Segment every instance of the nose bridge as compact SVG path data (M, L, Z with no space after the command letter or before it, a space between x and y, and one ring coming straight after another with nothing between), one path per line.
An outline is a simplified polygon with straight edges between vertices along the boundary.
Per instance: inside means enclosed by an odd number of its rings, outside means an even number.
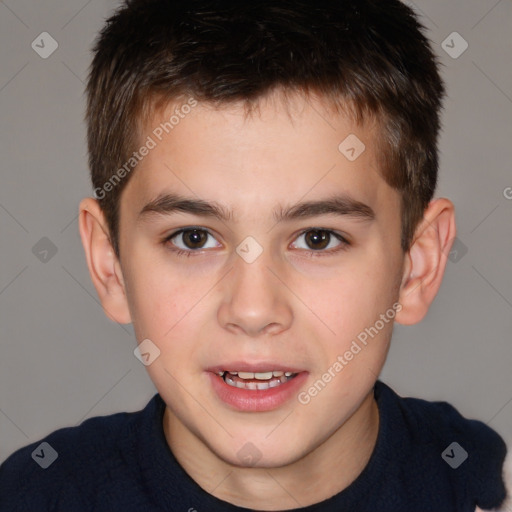
M225 328L242 330L247 334L254 335L269 331L277 332L288 327L292 316L285 287L276 277L273 272L280 273L272 256L272 251L263 247L253 239L246 239L237 247L232 270L228 278L227 293L220 307L219 319Z
M239 254L235 261L235 265L233 275L233 293L235 293L241 298L248 295L255 299L267 296L267 304L269 298L273 298L274 292L271 280L273 276L269 269L274 267L270 250L263 250L256 258L248 260ZM242 250L240 247L237 252Z

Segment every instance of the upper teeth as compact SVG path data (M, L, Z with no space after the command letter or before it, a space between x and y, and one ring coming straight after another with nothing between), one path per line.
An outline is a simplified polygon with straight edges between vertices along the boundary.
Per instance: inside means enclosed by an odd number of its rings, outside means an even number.
M284 375L288 377L294 374L291 372L274 371L262 372L235 372L229 371L229 373L233 375L238 375L239 378L246 379L250 379L267 380L273 377L280 377ZM226 372L222 371L217 374L222 377Z

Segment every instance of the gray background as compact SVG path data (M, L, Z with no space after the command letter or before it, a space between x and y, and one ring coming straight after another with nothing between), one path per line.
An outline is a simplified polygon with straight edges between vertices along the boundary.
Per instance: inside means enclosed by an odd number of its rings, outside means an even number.
M35 441L59 427L76 425L88 417L142 408L156 391L140 362L132 355L136 344L131 326L120 326L105 317L89 277L76 223L79 199L91 194L86 157L83 89L90 58L91 42L116 3L103 0L55 0L49 1L9 0L0 3L0 120L2 124L1 151L0 222L1 255L0 260L0 461L19 447ZM415 326L396 326L392 346L381 379L403 395L451 402L466 416L480 419L512 441L512 342L512 202L503 192L512 185L512 30L512 3L508 0L460 0L456 1L420 0L407 3L419 12L441 60L448 91L443 120L440 184L436 195L449 197L456 205L459 253L451 256L440 292L424 321ZM30 45L45 30L58 42L57 50L44 60ZM444 51L442 42L456 30L470 46L455 59ZM45 262L37 258L32 249L43 236L49 238L58 251ZM461 50L460 41L447 39L453 51Z

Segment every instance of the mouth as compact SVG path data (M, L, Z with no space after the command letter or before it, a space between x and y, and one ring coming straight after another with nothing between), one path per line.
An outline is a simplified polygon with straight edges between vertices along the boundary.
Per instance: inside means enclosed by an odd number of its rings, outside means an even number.
M278 370L271 370L263 372L226 371L220 371L216 373L224 380L227 385L241 389L256 390L265 390L283 385L290 380L296 377L298 373L288 372L290 371L285 372Z
M236 411L259 412L274 410L296 397L300 389L304 385L309 374L307 371L281 366L275 363L248 364L243 362L229 364L227 371L226 366L211 368L207 370L213 390L223 404Z

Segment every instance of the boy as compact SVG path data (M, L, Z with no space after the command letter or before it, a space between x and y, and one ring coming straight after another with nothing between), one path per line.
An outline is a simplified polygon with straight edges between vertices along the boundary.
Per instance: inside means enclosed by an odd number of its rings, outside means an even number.
M116 322L133 323L142 359L158 391L143 411L89 419L77 428L62 429L12 455L0 468L0 510L113 510L232 511L243 510L472 511L507 506L502 470L507 447L499 435L481 422L464 419L450 404L400 397L378 379L388 351L394 322L411 325L422 320L439 289L455 231L453 203L443 198L432 200L437 180L437 138L443 87L432 51L412 11L400 2L288 1L233 2L130 0L111 18L99 37L87 87L89 159L95 196L81 202L79 225L90 274L107 315ZM45 469L34 461L52 458Z

